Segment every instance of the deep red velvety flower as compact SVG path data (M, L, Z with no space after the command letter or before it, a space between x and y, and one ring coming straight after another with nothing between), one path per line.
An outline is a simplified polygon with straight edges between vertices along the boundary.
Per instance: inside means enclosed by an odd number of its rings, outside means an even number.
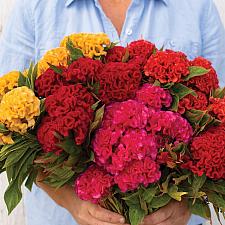
M200 176L204 174L208 177L212 179L225 179L225 137L225 125L220 125L222 126L213 127L209 129L205 132L194 138L191 144L190 153L191 151L192 158L190 158L181 166L184 168L189 169L196 174Z
M223 99L217 98L210 98L210 104L208 108L209 112L218 119L222 121L224 124L225 122L225 96Z
M147 106L153 108L153 109L158 110L162 109L162 107L170 107L170 106L172 102L172 98L169 92L169 91L157 86L153 86L152 84L144 84L136 93L136 100L137 100L143 103Z
M105 66L103 70L99 75L98 73L97 79L100 83L99 95L100 99L102 99L104 103L108 104L112 101L124 101L135 96L135 94L139 87L142 76L141 72L140 71L135 64L131 63L127 63L111 62L112 63L105 64Z
M156 49L157 50L155 45L148 41L144 40L137 40L139 41L134 41L129 44L128 47L130 60L134 62L136 61L141 67L142 69L143 67L149 58L153 53Z
M181 114L185 113L187 109L188 110L194 109L199 110L203 110L203 111L207 109L208 104L208 100L207 96L203 93L198 91L196 91L197 96L194 96L190 94L186 96L182 99L180 100L178 108L178 112Z
M101 168L95 165L92 165L82 174L76 179L75 184L75 191L79 198L86 201L90 201L95 204L98 203L105 197L110 193L110 190L114 183L113 181L113 177Z
M106 63L113 62L122 62L123 56L124 56L126 52L126 48L125 48L121 46L116 46L114 47L109 50L108 50L107 54L105 58Z
M103 63L99 60L95 60L88 58L79 58L79 59L75 61L65 70L64 71L62 75L64 77L67 82L77 83L81 82L82 83L90 82L94 81L95 78L98 73L100 73L103 67Z
M202 76L198 76L191 79L187 82L187 86L188 86L201 91L208 95L213 89L217 89L219 87L219 83L216 71L215 70L212 66L211 62L207 60L202 57L199 57L195 59L191 62L192 67L193 66L198 66L203 67L210 70L209 73L206 74Z
M145 186L146 188L150 183L154 183L156 182L160 179L161 175L161 173L159 169L159 165L149 157L145 157L144 160L138 161L140 160L135 160L130 163L124 170L114 177L115 182L119 187L122 192L126 192L128 191L137 189L141 184Z
M179 82L183 79L182 78L190 74L189 68L190 64L185 54L180 52L175 52L171 50L168 50L164 51L159 51L152 55L149 59L147 63L144 68L145 75L161 82L162 83L168 83L172 82L174 83Z
M47 97L52 94L56 91L62 86L64 85L63 77L60 75L56 73L50 68L49 68L40 76L39 76L35 82L35 87L37 91L38 96L43 97ZM58 68L63 69L65 69L66 68L60 67Z

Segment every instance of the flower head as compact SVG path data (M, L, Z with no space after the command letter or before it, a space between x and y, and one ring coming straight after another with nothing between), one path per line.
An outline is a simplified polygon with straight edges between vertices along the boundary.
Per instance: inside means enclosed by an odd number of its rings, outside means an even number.
M25 87L19 87L12 90L3 96L2 100L0 104L0 122L4 124L10 131L14 131L22 134L26 133L28 128L30 128L34 127L35 123L35 118L40 115L40 101L35 95L33 91L28 88L24 86Z
M215 116L224 123L225 123L225 96L223 99L217 98L210 98L210 104L208 108L208 109L213 116Z
M78 34L73 34L68 36L63 39L60 45L62 47L66 47L66 45L69 39L72 42L75 48L80 48L83 53L85 57L89 57L90 58L104 56L108 53L105 51L105 47L110 46L110 42L111 44L109 37L104 33L93 34L87 33L76 33Z
M122 60L126 52L126 48L125 48L121 46L116 46L112 48L107 51L107 54L105 58L106 63L113 62L122 62Z
M190 74L189 68L190 64L185 54L181 52L175 52L171 50L167 50L165 51L159 51L152 55L149 59L144 69L145 75L154 79L155 80L159 80L161 84L162 83L169 83L171 82L176 83L181 81L183 77L184 77Z
M90 201L93 203L98 203L105 197L109 194L112 187L114 183L113 181L113 177L101 168L95 165L92 165L82 174L76 179L75 184L75 191L79 198L86 201Z

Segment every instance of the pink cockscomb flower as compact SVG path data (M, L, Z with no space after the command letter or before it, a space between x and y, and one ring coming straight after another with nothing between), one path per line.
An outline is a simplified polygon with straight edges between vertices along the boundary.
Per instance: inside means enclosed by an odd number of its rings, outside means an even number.
M149 157L145 157L145 159L140 161L141 160L135 160L130 163L123 171L114 177L115 182L119 187L122 192L126 192L128 191L137 189L141 184L145 186L146 188L150 183L154 183L156 182L160 179L161 175L161 173L159 169L159 165Z
M110 190L114 183L113 181L113 177L101 168L95 165L92 165L82 174L77 179L75 182L75 191L79 198L86 201L90 201L95 204L100 202L102 198L106 197L110 192Z
M157 86L153 86L152 84L144 84L136 93L136 100L143 103L147 106L152 108L156 110L159 110L163 108L161 107L170 107L170 106L172 102L172 98L169 92L169 91Z

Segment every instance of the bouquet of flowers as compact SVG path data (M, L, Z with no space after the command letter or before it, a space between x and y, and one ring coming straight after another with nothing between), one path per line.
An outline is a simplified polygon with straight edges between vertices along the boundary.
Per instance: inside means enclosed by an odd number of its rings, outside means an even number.
M66 184L73 185L75 193L83 200L92 202L124 216L131 225L139 225L145 216L168 204L172 200L181 201L185 199L193 213L209 219L211 215L208 203L212 203L217 213L225 211L225 88L220 88L216 72L209 61L201 57L190 61L184 53L170 50L157 49L155 45L145 40L140 40L129 43L127 47L121 47L110 41L105 33L91 34L79 33L65 37L58 48L48 51L36 65L31 64L30 68L22 72L14 71L3 76L0 81L0 173L6 171L9 185L5 193L5 200L9 213L13 210L22 198L21 187L23 182L30 191L39 171L45 174L43 182L55 188L59 188Z

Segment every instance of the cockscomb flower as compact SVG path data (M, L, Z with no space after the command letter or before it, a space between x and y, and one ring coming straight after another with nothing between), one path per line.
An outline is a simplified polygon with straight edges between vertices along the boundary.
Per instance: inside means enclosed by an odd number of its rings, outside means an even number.
M91 201L93 203L98 203L105 197L109 194L111 189L114 184L113 177L101 168L95 165L92 165L82 174L76 179L75 184L75 191L78 197L83 200L87 201Z
M14 131L19 133L22 134L26 133L28 128L30 128L34 127L36 117L40 115L40 101L35 95L33 91L28 88L24 86L25 87L19 87L15 89L12 90L4 95L0 104L0 122L4 124L10 131Z
M170 107L170 106L172 102L172 98L169 92L169 91L157 86L153 86L152 84L144 84L136 93L136 100L143 103L147 106L152 108L156 110L159 110L163 108L161 107Z
M68 64L69 54L68 50L64 47L61 47L57 48L47 51L45 54L38 63L38 77L42 74L50 67L49 64L56 66L62 66L66 67Z
M210 104L208 108L209 112L214 116L215 116L224 123L225 123L225 96L223 99L217 98L210 98Z
M198 136L194 138L191 144L190 152L192 157L187 159L187 160L182 166L183 168L190 169L191 171L199 176L206 174L206 176L212 179L225 179L225 138L224 140L225 134L225 128L224 123L223 125L210 128L206 131Z
M85 57L89 57L90 58L104 56L108 53L105 51L105 47L110 46L111 43L109 37L104 33L93 34L87 33L76 33L78 34L73 34L68 36L63 39L60 45L62 47L66 47L68 40L70 40L73 44L75 48L80 48L83 53Z
M190 63L185 54L181 52L177 52L170 50L166 50L164 51L159 51L152 55L149 59L144 68L145 75L159 81L161 83L169 83L171 82L176 83L181 81L183 77L187 77L190 73L189 69Z
M116 46L112 48L107 51L107 54L105 58L106 63L113 62L122 62L122 60L126 52L126 48L125 48L121 46Z
M6 74L1 77L0 78L0 103L2 99L2 98L5 94L13 89L18 87L18 83L19 73L18 71L14 71L10 72Z
M158 164L150 158L146 157L142 160L135 160L130 163L124 170L114 177L114 180L122 192L125 192L137 189L140 185L144 185L146 188L149 184L157 182L160 179L161 175L160 168Z

